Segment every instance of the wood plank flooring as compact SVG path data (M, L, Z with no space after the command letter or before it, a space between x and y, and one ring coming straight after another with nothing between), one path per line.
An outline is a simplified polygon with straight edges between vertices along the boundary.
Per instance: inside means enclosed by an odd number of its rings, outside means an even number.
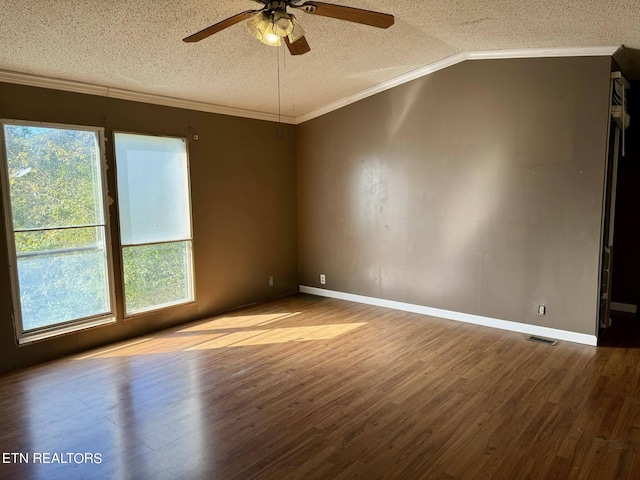
M525 341L520 334L330 299L314 301L294 296L9 374L0 376L0 478L23 479L354 479L640 479L640 349L597 348L562 342L554 347ZM68 453L99 454L100 463L76 462ZM59 454L67 463L45 463L34 454ZM19 463L10 453L24 453L28 462Z

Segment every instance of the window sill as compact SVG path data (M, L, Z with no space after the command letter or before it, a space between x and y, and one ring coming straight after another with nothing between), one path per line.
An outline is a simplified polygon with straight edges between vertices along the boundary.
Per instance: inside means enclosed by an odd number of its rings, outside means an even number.
M124 319L125 321L133 319L140 316L156 313L160 311L183 307L195 306L197 305L195 300L188 300L172 303L162 304L147 308L138 310L125 314Z
M18 345L21 346L30 344L36 342L46 340L67 334L73 333L95 327L116 323L116 320L114 316L110 316L110 317L97 319L77 324L63 326L49 330L25 334L18 339Z

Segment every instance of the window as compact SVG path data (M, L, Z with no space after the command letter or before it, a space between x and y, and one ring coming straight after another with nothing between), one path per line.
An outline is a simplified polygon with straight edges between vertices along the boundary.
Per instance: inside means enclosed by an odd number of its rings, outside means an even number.
M7 235L10 252L10 262L14 303L14 316L18 340L22 343L94 325L113 322L112 301L113 294L105 196L103 177L103 131L95 128L2 121L2 175Z
M191 220L189 186L189 172L186 140L178 138L159 137L120 133L115 133L119 215L125 297L125 314L130 315L173 305L194 301Z

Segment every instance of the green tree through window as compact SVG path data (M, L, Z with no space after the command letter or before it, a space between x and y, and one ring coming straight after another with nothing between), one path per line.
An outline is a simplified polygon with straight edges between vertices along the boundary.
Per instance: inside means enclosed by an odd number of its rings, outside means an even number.
M110 314L111 309L104 209L102 187L100 137L97 129L67 128L5 123L3 127L5 152L5 182L9 187L9 199L12 223L8 225L15 247L17 273L16 277L21 316L20 331L27 332L66 323Z
M116 133L115 141L118 187L118 201L122 250L126 314L131 314L193 301L193 279L192 244L188 162L185 139Z

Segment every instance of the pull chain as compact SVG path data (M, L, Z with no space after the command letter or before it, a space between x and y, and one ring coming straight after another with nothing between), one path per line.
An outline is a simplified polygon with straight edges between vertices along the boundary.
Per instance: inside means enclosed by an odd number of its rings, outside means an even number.
M284 137L284 130L282 129L281 114L281 97L280 74L280 57L279 48L276 48L277 57L278 65L277 74L278 74L277 78L278 108L278 121L279 127L277 131L276 136L281 139Z
M280 82L280 60L279 49L277 49L278 67L278 123L281 124L281 101Z

